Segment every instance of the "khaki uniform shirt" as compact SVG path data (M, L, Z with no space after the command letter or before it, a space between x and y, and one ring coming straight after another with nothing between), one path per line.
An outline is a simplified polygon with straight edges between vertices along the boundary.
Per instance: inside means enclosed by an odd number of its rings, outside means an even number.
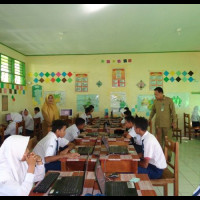
M172 122L175 123L177 119L176 118L175 107L173 102L171 98L164 96L162 100L154 100L154 105L153 103L152 110L150 116L150 120L152 119L155 114L156 114L156 116L155 123L156 127L166 127L170 128L172 126Z

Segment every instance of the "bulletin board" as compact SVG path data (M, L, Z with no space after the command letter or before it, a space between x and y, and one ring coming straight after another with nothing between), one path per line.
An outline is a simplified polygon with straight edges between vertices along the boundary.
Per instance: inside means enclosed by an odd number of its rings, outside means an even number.
M75 83L75 91L78 92L88 92L88 75L86 74L76 74Z
M150 90L154 90L156 87L160 87L163 88L163 73L161 72L150 72L150 81L149 88Z
M125 69L113 69L112 72L112 87L125 87Z
M8 95L2 95L2 111L8 111Z

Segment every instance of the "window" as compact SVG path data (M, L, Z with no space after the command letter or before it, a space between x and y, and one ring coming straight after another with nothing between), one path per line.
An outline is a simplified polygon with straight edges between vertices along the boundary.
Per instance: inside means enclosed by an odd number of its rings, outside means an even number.
M26 84L25 77L25 63L22 62L9 57L4 55L0 54L0 67L1 65L0 72L0 81L3 82L13 84L25 85Z

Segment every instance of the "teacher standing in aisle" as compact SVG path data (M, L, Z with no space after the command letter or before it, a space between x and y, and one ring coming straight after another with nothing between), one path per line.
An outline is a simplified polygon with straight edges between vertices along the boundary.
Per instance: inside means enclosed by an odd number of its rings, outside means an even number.
M52 122L55 120L59 119L59 112L55 102L54 98L52 94L50 94L46 96L45 101L42 107L42 112L44 119L43 123L42 124L42 128L43 136L44 138L49 131L50 131Z

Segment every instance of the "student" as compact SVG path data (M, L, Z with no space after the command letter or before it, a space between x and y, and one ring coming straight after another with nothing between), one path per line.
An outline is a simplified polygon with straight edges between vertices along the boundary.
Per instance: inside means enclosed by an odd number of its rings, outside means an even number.
M94 111L94 106L93 105L89 105L91 106L87 107L91 109L91 113L90 116L87 117L92 119L92 114Z
M124 117L121 122L122 125L126 124L125 123L125 117L131 116L131 112L128 110L124 112Z
M8 126L4 132L5 138L5 139L11 135L15 135L16 133L16 124L17 122L21 122L22 120L22 115L18 113L13 113L15 112L11 113L11 119L12 121ZM18 133L21 134L22 132L22 127L19 127L18 129Z
M25 122L25 127L26 135L31 136L33 135L34 125L34 121L29 111L27 110L29 109L24 109L24 111L22 113L23 118Z
M129 128L128 133L126 136L126 138L132 139L131 140L133 145L137 153L141 153L142 151L142 145L141 136L137 134L136 133L134 129L134 124L135 118L132 116L127 116L129 117L125 117L125 125L128 130Z
M29 153L29 149L27 148L29 141L30 137L28 137L17 135L13 135L6 139L2 145L0 149L0 196L28 196L32 188L34 183L43 180L45 173L45 169L41 157L33 153Z
M85 125L85 120L81 118L77 118L75 121L75 124L72 125L66 129L66 133L64 137L66 139L70 142L74 141L75 137L76 139L80 133L80 130L83 130Z
M88 106L85 110L85 114L84 112L80 117L81 119L82 117L85 121L86 126L89 122L88 116L92 115L91 114L91 110L93 110L89 107Z
M200 196L200 184L198 187L194 192L192 196Z
M192 113L191 119L192 123L192 127L199 127L200 126L200 122L199 107L197 106L195 106ZM195 129L195 132L198 133L198 129Z
M35 107L34 110L35 115L34 116L33 118L40 118L41 123L42 123L44 119L39 107Z
M142 117L137 117L139 118L135 118L134 124L134 128L136 133L141 136L142 142L142 153L138 154L141 159L138 163L138 174L148 174L149 178L152 179L158 179L162 177L163 171L167 166L165 157L162 149L160 144L153 134L152 134L147 131L148 123L147 119L146 119Z
M62 137L64 137L66 133L65 131L66 129L66 122L62 120L54 120L52 124L52 131L51 131L41 140L39 142L33 150L37 155L40 155L43 160L45 164L45 166L46 172L50 170L55 170L60 171L61 169L61 163L59 160L59 159L64 158L78 158L80 155L76 153L68 153L69 149L70 148L68 148L64 150L59 153L59 147L66 147L64 146L68 145L69 141Z

